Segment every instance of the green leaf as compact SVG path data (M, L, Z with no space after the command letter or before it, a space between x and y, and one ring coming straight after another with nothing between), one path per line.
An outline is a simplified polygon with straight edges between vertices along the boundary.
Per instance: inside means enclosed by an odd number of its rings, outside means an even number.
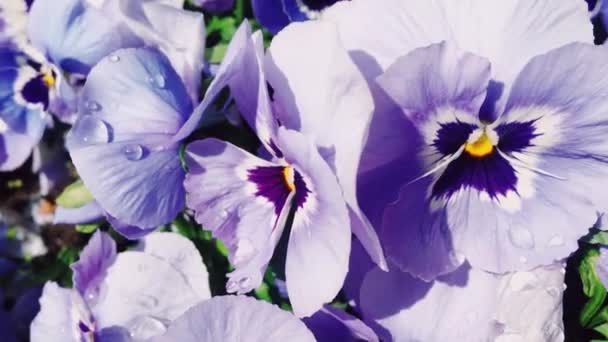
M602 306L607 294L606 290L597 275L595 268L596 262L599 256L599 251L596 249L591 249L586 251L579 266L579 271L585 295L590 298L581 311L579 318L580 324L585 327L591 327L592 320Z
M65 265L70 265L75 262L78 258L79 254L79 250L75 248L71 247L62 247L60 251L58 253L58 259L62 261Z
M89 224L77 224L75 227L76 231L86 234L90 234L96 231L99 225L96 223L91 223Z
M228 44L222 43L220 43L206 50L206 57L209 63L218 64L216 63L221 63L227 50Z
M599 231L599 232L593 235L587 242L593 244L595 244L608 245L608 232L603 231Z
M84 185L82 181L78 180L65 188L63 192L59 196L56 200L56 203L60 206L66 208L79 208L93 200L93 196Z
M219 252L224 256L227 257L229 252L225 245L218 239L217 241L216 239L216 247Z
M254 290L254 295L255 293L256 298L272 303L272 298L270 293L270 289L269 285L263 282L259 287Z
M608 323L605 323L596 327L594 327L594 330L598 332L604 336L602 337L608 338Z

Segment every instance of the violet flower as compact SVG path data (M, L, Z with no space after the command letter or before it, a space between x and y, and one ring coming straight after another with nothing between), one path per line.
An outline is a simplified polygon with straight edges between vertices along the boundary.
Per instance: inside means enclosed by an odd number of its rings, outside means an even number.
M577 248L577 240L592 226L608 199L597 187L607 174L606 160L608 148L600 137L604 135L606 106L605 49L591 45L593 36L585 3L566 1L515 1L496 3L474 0L462 4L449 1L390 1L381 7L374 1L362 0L337 4L325 12L322 20L337 24L342 41L369 82L375 96L376 110L362 162L359 193L362 207L373 223L381 226L382 240L389 259L401 269L427 280L453 271L467 260L473 267L499 273L531 269L563 259Z
M47 282L40 300L41 310L32 323L30 336L32 341L143 341L164 333L168 325L194 304L210 297L207 271L198 251L190 241L180 235L171 233L154 233L142 239L134 250L116 254L116 245L108 234L97 231L82 252L79 261L72 264L74 289L60 288L55 282Z
M382 251L374 231L358 208L356 196L356 172L361 143L360 136L366 129L372 109L371 98L363 79L337 41L337 32L328 25L319 28L302 25L286 30L276 37L265 60L259 32L244 40L234 40L225 60L236 60L242 67L228 85L238 108L263 143L266 160L250 154L230 144L213 139L194 142L187 147L186 159L189 171L185 181L188 207L196 211L196 220L227 245L231 262L235 267L227 286L228 292L246 293L259 285L274 249L285 229L291 211L293 216L286 262L286 284L294 311L299 316L309 316L334 297L341 286L347 269L351 228L378 264L385 266ZM292 56L312 50L313 44L321 44L323 53L306 59L305 63L293 63ZM274 91L272 102L267 91L266 76ZM322 74L313 71L317 68L332 71ZM258 86L252 91L251 84Z

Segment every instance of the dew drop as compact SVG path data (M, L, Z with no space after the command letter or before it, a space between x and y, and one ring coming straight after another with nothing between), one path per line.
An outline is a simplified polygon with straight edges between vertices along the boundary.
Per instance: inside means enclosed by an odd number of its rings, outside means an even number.
M139 341L148 340L153 337L160 335L166 332L167 326L160 320L154 317L148 316L141 316L133 319L126 325L130 335L134 340Z
M520 256L519 259L520 263L525 264L529 261L528 260L525 256Z
M73 129L73 133L77 140L86 145L106 143L109 141L110 137L108 128L106 124L101 120L92 116L86 115L80 117L75 124Z
M539 279L534 273L530 272L515 272L511 277L509 281L509 288L513 291L517 292L530 290L535 288L538 283Z
M85 107L89 110L95 112L101 110L101 105L95 101L89 101L85 102Z
M120 61L120 57L118 55L112 54L109 56L109 60L114 63L118 62Z
M154 84L157 87L161 89L165 87L166 83L165 77L160 74L156 74L158 75L152 76L149 78L149 82Z
M125 146L122 150L122 152L126 158L127 159L131 161L138 161L142 159L144 154L144 150L142 146L138 144L132 144Z
M560 235L556 235L552 237L549 242L549 246L558 247L563 245L564 244L564 240L562 236Z
M509 229L509 237L514 246L525 249L530 249L534 247L534 238L529 230L519 228Z
M239 280L239 286L241 290L244 290L248 289L251 283L251 279L249 277L245 277Z

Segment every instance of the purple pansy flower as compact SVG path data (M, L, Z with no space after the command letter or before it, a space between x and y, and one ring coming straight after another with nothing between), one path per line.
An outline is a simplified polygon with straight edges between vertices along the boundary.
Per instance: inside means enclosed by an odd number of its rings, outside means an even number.
M292 22L297 22L318 19L324 10L337 2L342 0L253 0L252 5L254 13L258 21L273 34L275 34Z
M184 342L207 341L224 341L279 342L284 341L311 342L315 341L313 335L302 322L290 313L279 308L274 305L248 297L240 296L219 296L200 303L190 309L170 325L166 333L151 340L151 342L168 342L177 341Z
M94 197L98 206L103 210L114 227L122 234L129 238L137 238L172 220L184 206L183 179L185 175L179 157L180 144L197 128L205 111L221 91L237 74L234 59L228 58L220 65L217 76L209 87L203 101L194 109L186 87L166 57L155 49L121 49L102 60L90 73L81 94L83 114L75 124L67 140L69 152L81 178ZM245 29L241 29L235 33L233 45L247 38ZM90 217L95 216L94 203L86 213L71 212L76 220L80 214ZM233 49L229 47L228 57Z
M31 153L32 149L40 140L49 119L46 112L53 95L48 91L54 84L56 71L46 67L11 47L7 48L0 48L0 171L6 171L13 170L22 165Z
M74 289L63 289L53 282L47 282L40 300L41 310L31 325L31 338L32 342L43 341L141 341L164 333L169 323L181 315L195 303L210 298L207 272L198 251L190 241L177 234L169 233L154 233L142 239L134 250L116 254L116 245L108 234L97 231L84 249L78 262L72 264Z
M364 134L372 110L371 98L363 79L337 41L336 31L329 25L308 27L304 24L285 31L275 38L265 59L259 33L250 38L234 40L225 60L238 60L243 67L229 82L230 90L240 111L261 140L268 160L258 158L227 143L212 139L191 143L186 154L189 171L185 183L188 207L196 210L196 219L229 247L231 261L236 269L229 277L228 292L246 293L260 284L267 264L284 229L291 210L294 217L287 254L286 276L287 288L296 315L309 316L334 297L341 284L347 268L351 229L363 243L378 264L385 266L382 251L372 227L357 207L355 177L361 145L360 134ZM324 53L303 63L293 64L291 56L312 50L313 44L322 44ZM273 101L269 97L267 83L273 88ZM321 74L315 72L317 67L332 71ZM251 91L250 84L257 84L256 91ZM344 125L348 122L349 131L345 132ZM305 84L316 84L313 89Z
M490 341L562 341L564 337L562 315L562 296L565 287L563 283L565 271L561 264L538 268L534 270L509 273L501 276L474 269L465 264L457 270L428 283L395 269L384 273L376 267L365 276L361 288L359 308L366 322L375 325L384 341L426 341L430 342L452 340L477 342Z
M605 102L604 51L591 45L593 37L585 3L568 1L515 1L496 3L472 0L457 4L447 0L431 2L413 1L391 1L380 7L372 0L338 3L324 13L323 20L336 24L343 42L368 80L375 96L376 110L369 134L359 177L361 205L373 222L382 226L381 235L388 257L400 268L426 280L451 272L466 260L474 267L496 272L530 269L565 258L578 247L576 242L596 220L596 211L603 211L606 194L594 190L607 173L606 160L608 149L599 137L603 135Z
M68 75L67 82L63 82L63 87L56 87L63 102L52 109L59 114L72 114L76 111L77 99L80 88L90 69L104 57L121 48L155 46L164 52L169 58L173 66L184 81L191 97L196 100L203 65L204 41L204 22L201 14L184 11L179 3L158 0L150 1L136 1L108 0L97 2L82 0L40 0L35 2L30 11L28 26L28 36L32 45L46 57L49 62ZM65 119L74 121L72 116Z

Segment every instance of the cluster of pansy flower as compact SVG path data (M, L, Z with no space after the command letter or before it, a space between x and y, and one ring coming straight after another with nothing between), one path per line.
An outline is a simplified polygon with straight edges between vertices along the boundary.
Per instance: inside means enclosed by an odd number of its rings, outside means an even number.
M235 32L219 65L210 68L205 62L205 22L202 13L183 9L183 0L10 0L0 8L0 171L14 170L25 162L55 119L71 126L65 144L80 179L90 194L89 201L73 208L59 207L53 216L56 223L80 224L106 220L121 236L137 242L121 253L108 233L97 230L73 265L73 289L46 282L30 332L31 341L322 341L362 339L372 341L563 341L562 305L565 260L578 248L577 241L598 223L608 197L601 187L608 178L608 62L608 49L595 45L587 4L582 0L354 0L350 1L252 0L252 8L260 23L275 35L267 48L261 31L254 32L245 20ZM231 295L211 297L208 272L195 245L180 234L157 231L184 212L224 244L232 268L224 290ZM280 245L284 244L284 292L294 314L244 295L259 287ZM238 146L228 141L205 136L205 122L219 111L255 134L258 144ZM342 292L361 321L329 304ZM212 12L229 9L234 1L192 1ZM603 249L599 256L597 275L604 282L608 257ZM213 75L201 98L198 93L209 70ZM224 107L216 102L228 94Z

